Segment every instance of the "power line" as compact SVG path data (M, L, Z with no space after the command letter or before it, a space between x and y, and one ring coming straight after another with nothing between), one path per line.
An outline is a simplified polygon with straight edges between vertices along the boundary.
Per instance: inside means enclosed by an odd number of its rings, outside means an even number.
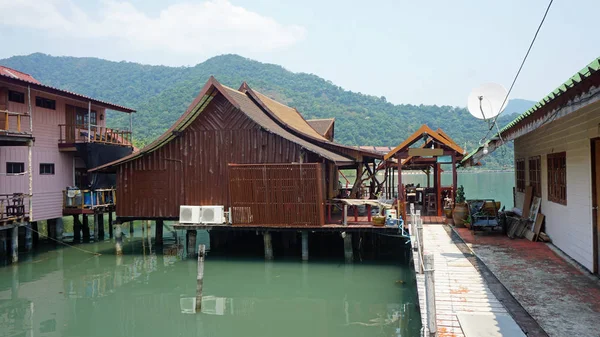
M544 23L548 13L553 3L553 0L550 0L542 19L539 25L524 57L508 91L505 97L503 103L499 106L502 108L508 99L509 96L512 91L515 84L526 61L534 44L541 29ZM490 126L486 135L482 140L485 141L489 135L490 132L493 128L496 123L498 118L502 112L501 112L495 117L491 126Z

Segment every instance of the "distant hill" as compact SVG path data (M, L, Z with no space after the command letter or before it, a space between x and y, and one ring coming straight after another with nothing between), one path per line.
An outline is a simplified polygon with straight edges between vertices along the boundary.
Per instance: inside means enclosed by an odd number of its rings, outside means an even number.
M487 124L470 116L466 109L451 106L395 104L387 102L386 98L348 91L313 74L291 72L278 65L262 63L236 55L226 55L218 56L192 67L151 66L128 62L115 62L94 58L57 57L37 53L25 56L16 56L0 60L0 64L29 73L44 83L134 108L138 110L134 118L134 136L138 146L146 144L166 130L181 114L198 93L211 74L224 84L237 89L244 80L252 87L288 105L295 107L307 118L336 117L336 141L350 145L397 145L424 123L433 128L441 127L462 146L471 151L487 131ZM507 150L497 152L486 160L487 168L513 166L512 145L508 145ZM522 113L534 102L522 100L511 100L505 112L498 120L501 127L515 117L510 113ZM124 114L111 112L108 121L110 127L128 127L128 118Z

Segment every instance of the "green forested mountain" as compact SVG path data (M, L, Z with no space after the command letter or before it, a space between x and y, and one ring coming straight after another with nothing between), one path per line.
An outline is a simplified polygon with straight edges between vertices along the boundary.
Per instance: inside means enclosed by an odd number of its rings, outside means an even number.
M295 107L307 118L336 117L336 141L350 145L384 145L395 146L425 122L432 128L441 127L461 145L471 151L487 131L487 123L472 118L465 108L430 105L391 104L384 98L348 91L313 74L291 72L278 65L260 63L237 55L225 55L214 57L193 67L150 66L127 62L113 62L95 58L55 57L38 53L25 56L17 56L0 60L0 64L31 74L43 83L134 108L139 111L134 115L134 136L139 146L146 144L166 130L181 114L198 93L211 74L224 84L237 89L244 80L252 87L288 105ZM498 151L487 159L486 166L490 168L512 166L512 144L506 150ZM515 116L510 113L520 113L535 102L519 100L512 100L499 122L502 127ZM108 124L113 127L128 127L128 117L123 114L114 112L109 115Z

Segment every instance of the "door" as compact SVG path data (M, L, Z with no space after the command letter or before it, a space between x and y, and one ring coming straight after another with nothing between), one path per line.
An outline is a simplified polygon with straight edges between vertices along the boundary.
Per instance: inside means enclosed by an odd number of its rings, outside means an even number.
M65 114L64 139L66 144L71 144L76 142L75 121L75 107L70 105L65 105Z
M594 272L599 274L600 270L600 230L599 226L600 214L599 206L600 200L600 138L592 139L592 212L593 219L594 247Z

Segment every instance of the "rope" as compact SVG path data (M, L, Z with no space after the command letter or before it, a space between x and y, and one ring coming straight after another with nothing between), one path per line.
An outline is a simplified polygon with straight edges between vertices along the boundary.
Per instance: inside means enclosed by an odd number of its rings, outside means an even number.
M41 236L56 242L58 243L77 250L87 253L97 256L103 255L102 254L83 249L76 246L72 245L66 243L55 239L43 234L38 231L34 229L30 226L29 229L34 232Z

